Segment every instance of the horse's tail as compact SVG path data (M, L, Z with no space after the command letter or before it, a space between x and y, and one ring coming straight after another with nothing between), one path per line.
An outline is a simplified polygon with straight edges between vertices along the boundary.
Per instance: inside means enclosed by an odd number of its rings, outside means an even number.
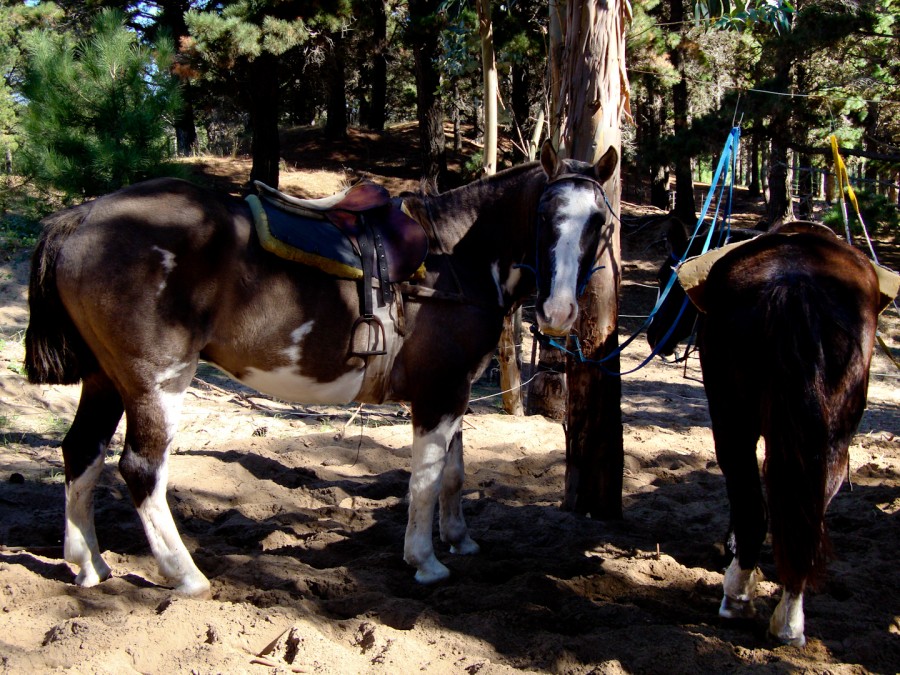
M807 583L814 586L822 579L831 550L824 519L828 497L826 493L831 449L827 400L827 358L823 346L830 311L810 280L796 276L789 285L772 285L762 302L765 317L762 349L768 354L766 386L762 392L763 433L766 439L765 477L774 552L780 580L791 592L801 592Z
M65 241L78 227L84 219L88 211L83 205L51 215L42 221L44 228L32 256L29 289L29 304L30 316L25 335L25 372L30 383L75 384L81 380L87 361L93 358L60 299L56 281L56 269L59 253Z

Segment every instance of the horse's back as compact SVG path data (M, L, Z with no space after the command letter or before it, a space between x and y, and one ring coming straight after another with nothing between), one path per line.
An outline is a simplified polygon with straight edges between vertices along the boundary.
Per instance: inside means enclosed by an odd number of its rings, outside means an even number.
M706 301L720 312L737 303L754 303L758 294L772 288L789 286L803 279L808 280L825 293L831 294L835 305L850 304L847 300L850 296L857 298L863 307L878 306L878 279L869 261L861 252L832 235L825 235L813 230L802 230L791 234L778 232L759 237L734 250L714 265L709 274Z

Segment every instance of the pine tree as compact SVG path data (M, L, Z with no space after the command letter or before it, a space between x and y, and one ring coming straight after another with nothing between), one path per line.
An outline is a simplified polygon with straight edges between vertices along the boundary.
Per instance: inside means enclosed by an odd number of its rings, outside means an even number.
M172 56L171 44L161 39L154 50L139 43L137 34L125 27L122 14L114 10L105 10L98 15L88 36L76 43L69 36L43 31L34 34L28 45L28 58L21 89L28 103L22 122L24 137L22 170L40 186L54 188L63 192L67 199L100 195L136 181L171 171L172 143L168 131L180 103L177 83L167 70Z

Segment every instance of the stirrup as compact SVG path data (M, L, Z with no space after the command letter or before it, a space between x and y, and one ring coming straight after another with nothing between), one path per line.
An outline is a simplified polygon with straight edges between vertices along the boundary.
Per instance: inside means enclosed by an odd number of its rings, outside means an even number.
M354 323L351 330L350 341L351 349L350 356L364 357L371 356L386 355L386 335L383 323L376 315L359 316ZM363 351L356 351L352 349L358 329L363 325L375 327L375 348ZM376 348L379 343L378 336L379 332L381 337L380 344L382 345L381 349Z

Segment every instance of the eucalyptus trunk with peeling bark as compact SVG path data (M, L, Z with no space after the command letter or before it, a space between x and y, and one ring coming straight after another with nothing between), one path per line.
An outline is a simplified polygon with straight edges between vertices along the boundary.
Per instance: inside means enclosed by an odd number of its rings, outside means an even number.
M591 278L580 301L576 330L585 358L595 362L609 356L602 369L595 363L580 363L567 358L566 473L563 507L598 518L619 518L622 514L622 486L624 458L619 369L618 344L618 299L621 276L620 221L620 182L618 170L604 186L613 216L602 236L597 265L602 266ZM625 67L625 28L629 10L624 0L568 0L567 7L559 0L551 4L551 82L559 84L553 95L553 129L557 130L559 155L595 163L611 145L621 154L620 118L628 112L628 85ZM555 20L558 24L557 37L562 39L562 46L553 44Z
M486 175L495 174L497 167L497 152L498 130L497 116L498 102L498 80L494 47L490 0L476 0L483 63L484 137L483 170ZM521 378L517 352L517 333L521 332L521 315L516 312L505 317L499 345L500 383L504 410L511 415L523 415L523 409L520 392Z

